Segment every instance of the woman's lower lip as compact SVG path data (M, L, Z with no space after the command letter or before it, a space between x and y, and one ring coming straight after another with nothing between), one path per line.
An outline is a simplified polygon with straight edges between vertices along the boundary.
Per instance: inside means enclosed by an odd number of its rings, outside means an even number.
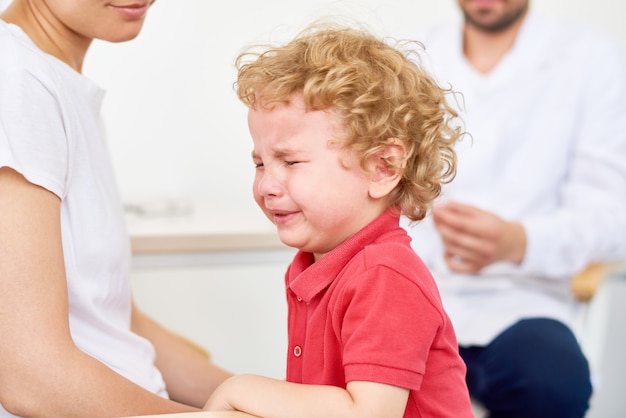
M149 7L149 3L139 7L125 6L111 6L112 8L130 18L134 19L138 19L143 18L146 14Z

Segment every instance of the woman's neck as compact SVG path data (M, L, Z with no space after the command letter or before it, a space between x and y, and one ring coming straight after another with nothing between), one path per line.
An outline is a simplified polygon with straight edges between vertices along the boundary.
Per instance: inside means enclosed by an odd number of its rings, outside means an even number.
M14 0L0 16L5 22L17 25L24 31L39 49L59 59L80 73L82 69L84 58L92 40L81 36L70 30L46 7L45 2L40 2L35 5L29 2Z

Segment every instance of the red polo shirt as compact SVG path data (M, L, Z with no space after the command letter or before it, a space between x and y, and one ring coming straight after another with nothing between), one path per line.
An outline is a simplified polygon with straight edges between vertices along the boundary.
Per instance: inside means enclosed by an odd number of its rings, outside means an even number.
M316 262L310 253L298 252L286 273L288 312L288 338L287 381L299 383L332 385L345 388L349 381L371 381L411 389L404 417L473 417L465 379L465 366L459 355L456 337L449 319L443 308L437 288L431 274L410 246L410 238L399 225L399 217L388 210L373 222Z

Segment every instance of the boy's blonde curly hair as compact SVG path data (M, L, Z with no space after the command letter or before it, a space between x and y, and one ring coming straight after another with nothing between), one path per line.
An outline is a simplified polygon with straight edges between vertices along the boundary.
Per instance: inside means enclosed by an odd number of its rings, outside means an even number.
M332 109L342 118L346 136L335 139L359 155L361 166L365 167L368 158L384 149L392 138L401 141L405 149L404 160L387 160L388 168L403 175L390 197L390 206L397 206L412 222L423 219L432 203L440 195L442 184L452 180L456 172L456 156L453 147L461 134L460 126L452 124L457 114L446 102L445 97L450 91L441 88L409 55L417 52L414 48L404 53L379 39L366 30L319 22L304 30L289 43L281 47L266 47L260 52L253 47L241 53L235 61L238 72L236 91L241 101L250 107L263 106L278 102L288 102L293 93L302 93L305 105L312 110Z

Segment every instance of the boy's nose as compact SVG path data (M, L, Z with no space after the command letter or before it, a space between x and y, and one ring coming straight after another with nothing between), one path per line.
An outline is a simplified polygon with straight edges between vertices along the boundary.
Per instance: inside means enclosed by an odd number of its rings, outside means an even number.
M276 177L267 171L261 175L257 177L256 187L257 193L264 197L273 196L280 196L282 193L282 187L280 183Z

